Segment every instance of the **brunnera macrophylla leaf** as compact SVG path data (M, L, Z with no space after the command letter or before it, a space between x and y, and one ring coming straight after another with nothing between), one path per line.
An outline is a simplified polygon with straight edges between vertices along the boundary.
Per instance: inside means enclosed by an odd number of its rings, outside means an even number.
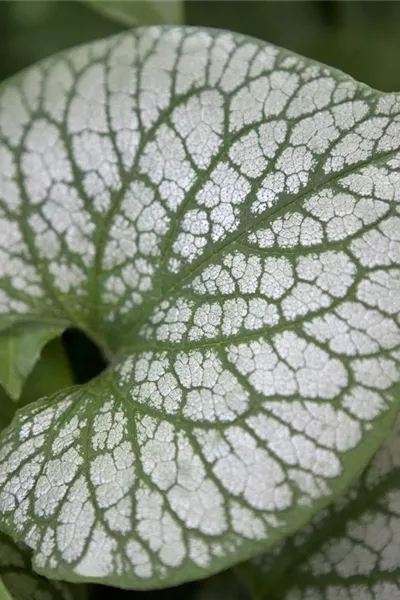
M252 586L255 599L267 600L399 600L400 594L400 417L392 434L376 455L359 483L344 497L323 511L306 527L273 553L260 556L240 567L241 574Z
M90 6L107 17L127 25L150 25L157 24L180 25L184 22L184 4L183 0L87 0Z
M127 588L150 589L203 577L257 554L290 535L356 479L388 433L398 412L400 274L400 96L380 94L331 69L253 39L215 30L145 27L66 52L31 68L2 87L0 96L1 312L68 321L90 333L113 358L110 367L88 385L58 393L20 411L0 440L0 526L33 550L34 569L45 575L70 581L91 580Z
M44 347L48 342L57 337L63 332L64 327L50 326L34 322L26 324L12 327L4 331L0 331L0 383L8 395L14 400L19 400L25 380L31 372L41 353Z
M33 572L30 564L29 553L16 545L7 537L0 533L0 600L85 600L88 596L87 591L87 587L83 585L73 585L61 582L53 581L49 581Z

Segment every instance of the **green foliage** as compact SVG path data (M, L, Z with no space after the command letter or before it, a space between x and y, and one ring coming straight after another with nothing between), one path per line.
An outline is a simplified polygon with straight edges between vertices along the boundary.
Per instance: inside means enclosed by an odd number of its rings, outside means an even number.
M9 396L14 400L18 400L24 383L38 359L43 348L49 341L59 336L63 332L63 328L57 327L51 327L44 325L34 323L25 325L15 326L0 332L0 382Z
M28 553L9 540L7 537L0 533L0 600L87 600L87 588L84 586L74 586L61 582L55 581L51 582L32 572Z
M126 25L143 25L162 24L179 25L184 22L184 7L183 0L88 0L91 6L102 14Z
M12 600L12 598L8 592L6 587L1 577L0 578L0 600Z
M149 589L201 578L253 556L289 536L340 493L358 476L388 433L398 410L398 235L400 104L398 96L379 94L336 71L247 37L204 29L144 28L57 55L2 86L1 150L3 166L2 230L9 232L2 250L2 310L7 317L72 324L91 335L111 359L110 367L93 381L30 404L16 415L1 440L0 522L5 531L31 548L36 571L65 581L97 581L125 588Z
M359 0L355 2L351 0L283 0L188 0L185 5L186 23L191 25L219 27L257 37L340 69L374 88L384 91L398 91L400 87L400 74L397 57L400 51L399 23L400 19L400 4L396 2L373 2L366 0Z
M6 587L1 577L0 578L0 600L13 600L8 592Z
M44 396L53 394L57 391L72 385L74 383L67 357L59 340L54 340L47 345L44 349L41 356L27 380L23 389L22 394L17 404L11 402L4 390L0 388L0 430L5 428L11 421L17 408L24 406L37 400Z
M107 19L92 9L86 3L69 0L65 2L59 2L55 0L21 0L17 2L10 0L2 0L0 4L0 81L46 57L62 49L120 32L125 28L116 22Z

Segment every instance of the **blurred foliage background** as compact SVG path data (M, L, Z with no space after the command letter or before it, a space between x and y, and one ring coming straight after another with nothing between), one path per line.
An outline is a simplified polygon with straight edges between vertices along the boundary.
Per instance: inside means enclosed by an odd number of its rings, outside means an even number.
M242 32L274 43L339 68L356 78L382 91L400 91L400 1L336 0L272 0L186 0L183 7L185 24L225 28ZM95 12L85 2L53 0L40 1L32 0L1 0L0 5L0 81L21 69L58 50L121 31L126 27Z
M185 24L224 28L254 36L339 68L360 81L382 91L400 91L400 1L334 0L186 0L179 9ZM72 0L0 0L0 81L41 59L62 49L123 31L128 26L124 22L107 18L103 11L97 11L84 1ZM249 598L232 572L217 576L203 582L193 583L166 591L145 593L127 592L99 586L93 586L93 600L134 598L145 600L243 600ZM82 334L76 331L68 331L63 337L63 345L72 366L74 382L81 382L90 379L105 367L104 359L98 349ZM55 370L54 361L58 359L59 385L67 376L63 349L54 347L43 358L43 369ZM144 15L153 1L125 0L124 5L135 1L133 12ZM11 416L0 412L0 421L8 422ZM43 377L33 373L31 384ZM115 5L123 3L115 0L101 0ZM100 0L91 0L94 6Z

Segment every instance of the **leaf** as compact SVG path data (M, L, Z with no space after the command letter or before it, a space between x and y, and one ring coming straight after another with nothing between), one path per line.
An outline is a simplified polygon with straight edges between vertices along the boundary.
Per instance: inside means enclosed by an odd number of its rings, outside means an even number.
M38 359L43 348L48 342L62 334L64 327L51 327L34 323L27 324L0 332L0 383L13 400L17 400L20 396L24 382Z
M7 590L0 576L0 600L12 600L12 599Z
M28 553L15 545L10 539L0 533L0 600L62 600L84 600L87 596L87 589L83 586L72 586L68 584L48 581L32 572ZM56 340L46 346L39 361L28 378L26 386L22 394L21 403L26 404L35 400L45 395L72 384L72 377L60 342ZM0 430L8 425L15 411L15 407L8 400L3 390L0 388Z
M274 556L269 555L261 556L242 567L242 575L252 584L256 597L262 600L346 600L361 599L396 600L400 595L400 418L398 418L394 432L375 457L356 488L352 488L348 494L323 512L310 524L284 545L281 551Z
M77 586L55 581L51 582L36 574L31 571L29 555L20 548L0 532L0 600L85 600L87 597L87 590L86 586Z
M162 24L179 25L184 22L184 4L183 0L87 0L92 7L97 10L105 16L127 25L143 25Z
M58 339L49 343L44 349L40 358L33 369L27 380L22 392L18 405L11 403L4 390L0 388L0 430L6 427L11 421L15 413L17 407L24 406L39 399L44 396L52 394L61 389L71 386L74 382L67 358L61 343Z
M46 395L51 395L58 391L74 384L74 379L65 350L61 341L57 339L49 343L44 349L40 358L28 379L22 393L20 404L25 405L38 399Z
M255 555L286 538L341 493L356 479L391 430L399 406L400 96L380 94L331 69L255 40L225 32L187 28L141 28L56 56L7 83L1 94L2 207L7 241L0 256L4 312L67 320L88 333L111 358L109 369L86 385L60 392L20 411L0 440L0 523L6 532L33 549L35 570L47 576L72 581L89 580L126 588L150 589L205 577Z

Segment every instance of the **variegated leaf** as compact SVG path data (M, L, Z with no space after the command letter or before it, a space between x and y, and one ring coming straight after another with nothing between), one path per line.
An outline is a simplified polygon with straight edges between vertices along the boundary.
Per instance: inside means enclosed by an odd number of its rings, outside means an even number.
M0 481L0 524L33 549L35 569L48 576L73 581L85 579L131 588L153 588L202 577L256 554L292 533L346 488L363 469L389 431L398 409L399 352L400 174L400 97L377 93L338 72L253 39L217 31L186 28L144 28L57 55L5 84L0 92L1 310L5 315L21 315L27 320L67 320L90 334L111 358L110 369L87 385L58 394L20 412L1 440Z
M375 457L359 484L328 509L323 510L310 524L273 553L262 555L240 567L241 574L254 590L254 597L260 600L400 600L400 421L399 417L393 433Z

